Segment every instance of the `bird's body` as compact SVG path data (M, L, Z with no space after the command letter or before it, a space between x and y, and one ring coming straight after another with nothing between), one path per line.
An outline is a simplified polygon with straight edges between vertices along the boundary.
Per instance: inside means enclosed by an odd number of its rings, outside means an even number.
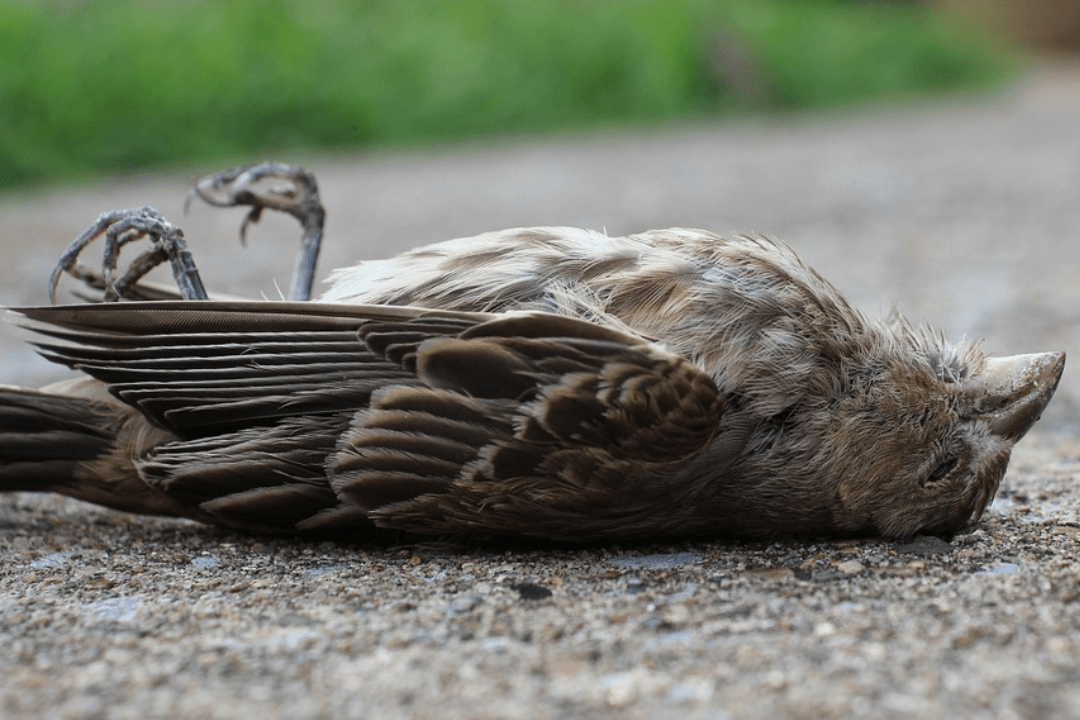
M1004 474L1012 446L1029 428L1055 391L1065 360L1061 352L990 360L974 345L953 346L933 332L863 317L786 246L769 240L674 229L621 238L570 228L533 228L450 241L336 272L329 293L311 303L148 303L27 309L23 311L45 335L43 354L85 372L85 377L44 391L0 390L0 490L53 490L124 510L178 515L236 528L264 531L351 532L362 538L383 528L437 534L480 533L576 540L712 534L754 536L782 533L951 533L978 519Z

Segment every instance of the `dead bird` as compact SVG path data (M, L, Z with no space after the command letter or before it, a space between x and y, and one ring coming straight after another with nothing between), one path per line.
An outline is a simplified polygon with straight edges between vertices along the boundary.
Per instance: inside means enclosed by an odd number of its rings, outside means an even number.
M688 536L766 536L778 534L951 534L978 521L1006 471L1012 447L1037 419L1057 388L1066 358L1058 352L989 359L974 343L955 343L897 317L869 320L784 244L762 237L721 237L701 230L669 229L618 238L572 228L516 229L449 241L336 271L329 292L314 302L208 301L179 229L148 208L105 215L64 254L51 285L66 271L105 291L106 298L141 297L140 277L150 265L171 261L185 300L20 308L43 356L78 370L81 376L40 390L0 388L0 491L53 491L130 512L174 515L246 531L345 534L361 540L387 530L432 534L493 534L573 541ZM301 205L321 212L313 180L268 193L250 193L245 168L203 182L200 194L225 189L224 203L292 210L306 225L300 273L313 273L323 215L309 222ZM76 257L98 235L106 235L106 262L100 274L77 265ZM118 250L145 235L153 244L121 277L115 272ZM272 177L290 177L288 166L256 166Z

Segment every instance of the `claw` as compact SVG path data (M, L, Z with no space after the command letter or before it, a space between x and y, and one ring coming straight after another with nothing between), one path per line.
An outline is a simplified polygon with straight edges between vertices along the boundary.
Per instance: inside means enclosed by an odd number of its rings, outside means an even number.
M291 300L306 301L310 298L323 231L325 212L320 200L314 176L300 168L282 163L265 162L254 166L234 168L202 179L193 186L185 202L185 211L195 196L211 205L219 207L251 206L239 229L241 243L245 244L248 226L260 220L263 210L268 209L289 213L299 221L304 230L301 247L294 271L290 295ZM266 188L255 188L257 184L267 179L285 180L287 184Z
M156 266L168 261L179 289L185 299L204 299L208 297L181 230L170 223L154 208L144 206L138 209L116 210L102 213L93 224L73 241L61 256L49 279L48 289L50 301L55 304L59 280L66 273L80 280L90 287L102 289L104 302L112 302L130 296L129 289ZM145 237L152 239L152 247L135 258L120 278L115 277L121 247ZM93 240L104 234L105 240L102 269L99 273L77 263L79 255Z

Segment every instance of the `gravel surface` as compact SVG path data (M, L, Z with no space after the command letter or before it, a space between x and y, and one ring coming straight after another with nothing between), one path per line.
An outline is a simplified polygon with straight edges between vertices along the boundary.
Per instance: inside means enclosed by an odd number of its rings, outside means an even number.
M1020 444L1000 495L977 530L951 539L710 543L560 548L515 545L354 547L235 535L182 521L137 518L61 499L20 494L0 500L0 716L52 718L315 718L319 717L564 718L1080 717L1080 447L1076 439L1080 375L1068 369L1057 396L1036 430ZM993 354L1078 348L1080 328L1080 67L1049 66L996 97L679 129L339 157L282 158L316 170L330 215L324 269L445 238L516 225L582 225L620 233L670 225L762 232L784 238L869 313L901 309L907 316L983 340ZM187 182L210 167L0 197L1 304L42 303L45 279L61 249L103 210L151 203L184 226L211 289L271 296L287 284L296 234L288 220L268 218L242 251L234 238L241 213L181 208ZM2 382L30 384L64 376L28 351L10 326L0 338Z

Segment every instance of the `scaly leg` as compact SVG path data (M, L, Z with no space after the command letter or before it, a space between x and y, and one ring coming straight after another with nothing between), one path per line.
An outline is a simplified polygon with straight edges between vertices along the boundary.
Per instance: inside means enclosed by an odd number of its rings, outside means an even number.
M325 211L320 201L315 177L301 168L281 163L265 162L257 165L231 169L202 179L192 189L188 197L197 196L209 204L220 207L251 206L240 228L241 242L246 242L246 232L249 224L258 222L264 209L278 210L294 216L304 228L301 249L295 266L290 295L291 300L306 301L310 296L323 234ZM266 179L285 180L285 185L256 190L256 185Z
M110 211L101 214L93 225L76 238L63 253L49 279L49 295L51 302L55 303L59 280L65 272L93 287L103 290L103 300L109 302L132 296L131 288L153 268L166 261L171 264L175 280L183 298L193 300L204 300L208 297L181 230L167 221L159 212L148 206L137 209ZM85 247L100 235L105 235L105 247L101 274L77 263L78 257ZM123 246L145 237L151 239L152 247L138 256L120 278L116 277L119 252Z

